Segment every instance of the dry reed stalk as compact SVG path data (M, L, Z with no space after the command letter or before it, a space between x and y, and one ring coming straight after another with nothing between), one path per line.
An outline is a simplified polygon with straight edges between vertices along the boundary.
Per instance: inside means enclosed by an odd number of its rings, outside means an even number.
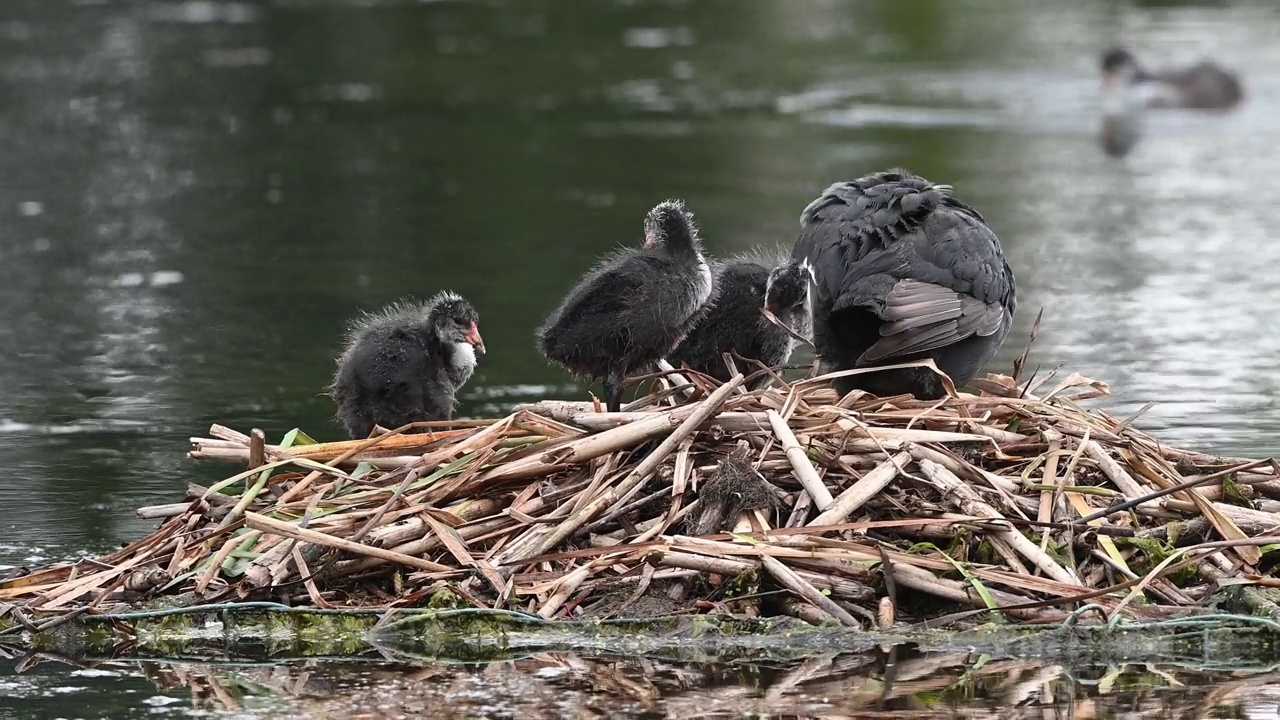
M936 596L945 600L962 603L984 609L987 605L980 594L969 584L938 577L929 572L913 566L904 564L895 564L893 570L895 582L910 589ZM1044 618L1046 610L1010 610L1008 606L1027 604L1033 602L1029 598L987 587L987 591L997 604L996 608L1003 612L1028 619L1042 620L1065 619L1066 613L1050 613L1050 618Z
M546 600L536 614L545 619L550 619L556 615L570 595L574 593L585 579L589 576L593 569L589 562L571 571L558 582L555 590Z
M169 577L180 577L165 593L187 590L258 598L285 592L302 603L332 604L337 587L364 606L416 605L437 588L448 587L475 606L506 607L558 618L566 607L592 604L610 587L632 582L634 600L661 577L768 575L798 598L791 611L817 620L819 611L876 622L917 619L910 589L981 607L972 583L981 582L997 605L1033 604L1009 613L1023 619L1055 618L1089 597L1115 609L1117 589L1137 587L1144 580L1127 568L1146 557L1140 546L1118 547L1111 535L1171 538L1165 519L1187 519L1207 540L1219 532L1235 541L1198 547L1186 560L1204 580L1172 580L1169 565L1139 587L1155 603L1123 609L1139 617L1163 617L1205 597L1220 577L1229 577L1280 515L1218 503L1194 485L1229 475L1280 498L1280 474L1274 461L1226 460L1162 447L1126 422L1076 404L1106 388L1078 376L1044 375L1022 387L1010 377L992 375L971 384L989 393L920 401L907 396L878 398L856 391L840 399L820 381L784 382L763 370L771 385L750 391L689 373L694 400L666 409L677 393L662 390L635 401L622 413L601 413L591 404L546 401L517 409L503 419L466 422L412 436L401 429L368 440L283 448L221 426L194 440L191 456L246 463L260 455L264 464L192 493L187 503L142 510L170 518L140 542L100 559L42 569L18 580L0 581L0 598L80 613L120 587L154 595ZM698 481L716 470L715 459L740 440L751 444L755 468L792 497L780 511L787 527L769 530L773 518L751 510L737 517L736 534L684 537L673 529L700 506ZM370 587L368 599L358 599L365 582L398 566L416 570L397 579L391 596ZM951 514L921 500L898 476L934 488L964 515ZM900 551L922 536L956 550L955 559ZM240 577L223 574L237 548L254 553ZM996 550L986 565L965 562L963 553L983 543ZM1104 585L1113 572L1129 579L1126 584L1088 593L1075 578ZM356 479L343 469L370 458L376 468ZM1046 560L1050 541L1068 555L1066 568ZM724 607L722 602L691 598L696 608ZM1031 543L1019 528L1041 533L1041 543ZM873 591L879 572L890 598ZM965 581L945 578L961 567ZM745 599L735 610L759 610ZM682 584L681 597L699 584Z
M250 442L250 436L235 430L231 428L215 423L210 426L209 434L215 438L223 441L236 443L243 446L248 446Z
M983 482L998 492L1007 500L1018 491L1018 484L1011 479L982 469L951 455L946 452L923 445L912 444L907 449L915 459L927 459L940 465L956 475L974 482Z
M819 608L836 619L843 625L861 630L862 624L850 614L781 562L774 558L764 554L761 558L762 565L779 584Z
M1140 486L1126 470L1108 454L1099 443L1093 440L1087 440L1083 444L1085 454L1096 463L1103 472L1121 491L1128 500L1138 499L1150 493L1151 489ZM1146 508L1154 507L1154 502Z
M401 436L394 432L366 440L353 441L349 448L335 456L329 464L334 465L349 459L358 453L389 442L393 437ZM277 503L282 506L301 495L313 482L321 477L323 473L321 470L312 470L301 481L281 495Z
M252 548L259 555L249 563L245 570L245 582L252 587L260 588L269 586L280 577L279 573L295 543L287 537L276 534L270 534L258 541Z
M667 376L667 378L663 378L664 384L668 377L673 383L672 389L678 391L680 395L687 398L692 396L695 391L695 387L684 374L678 371L665 359L660 359L657 364L659 370Z
M265 432L257 427L251 430L247 464L249 469L255 469L266 463Z
M1246 542L1249 538L1235 523L1230 516L1219 509L1220 503L1211 503L1193 488L1183 491L1196 504L1196 509L1210 521L1225 540L1239 542L1231 548L1246 564L1257 567L1261 559L1261 553L1258 548ZM1144 455L1145 462L1132 462L1133 453L1120 452L1133 463L1134 469L1164 491L1179 486L1181 477L1168 462L1158 455ZM1225 558L1220 558L1224 567L1228 564ZM1251 463L1240 463L1247 466Z
M585 403L575 403L567 401L542 401L534 404L516 406L528 412L543 414L552 419L590 431L607 430L660 416L664 411L596 412ZM716 425L728 432L747 432L758 431L769 427L765 412L725 411L711 418L707 423Z
M1057 466L1061 451L1061 445L1062 435L1055 430L1048 430L1043 433L1049 442L1046 454L1042 456L1044 460L1043 465L1043 483L1047 488L1040 493L1037 520L1042 523L1052 522L1054 516L1054 507L1062 493L1062 489L1065 478L1059 478L1057 474ZM1042 533L1040 547L1042 551L1047 551L1048 543L1052 533ZM1050 486L1056 489L1049 490Z
M98 589L122 576L126 572L149 561L150 557L146 554L139 555L109 569L97 573L87 574L79 578L70 580L41 594L37 600L28 603L28 607L39 607L46 610L57 609L93 590ZM5 596L4 591L0 589L0 600Z
M540 436L543 440L578 437L585 433L582 429L548 418L536 413L527 411L516 411L512 413L514 427L532 436Z
M713 574L731 577L738 577L757 572L760 568L760 562L744 560L721 556L699 554L676 547L669 547L651 552L645 561L659 567L692 570L709 575ZM834 575L808 571L801 569L795 571L803 580L820 591L830 593L832 597L856 601L863 600L874 593L863 583Z
M197 500L188 502L165 504L140 507L135 512L135 516L141 519L165 519L184 514L193 507L193 502L198 504L204 501ZM207 511L207 504L206 502L203 510Z
M295 565L295 571L302 580L306 589L311 603L317 607L324 609L333 609L335 606L324 599L304 558L300 547L295 543L291 549L291 557Z
M933 482L937 490L945 497L954 500L963 512L982 517L1004 520L1004 516L980 498L972 489L944 467L927 459L921 459L918 463L924 475ZM1061 566L1018 531L1011 529L993 531L993 535L1004 540L1017 552L1054 580L1068 584L1079 584L1079 580L1069 571Z
M892 482L911 459L911 454L904 452L900 452L882 463L844 490L823 512L808 523L809 527L838 524L846 521L850 514L878 494Z
M784 419L775 410L769 410L766 414L775 436L782 447L787 458L791 464L796 477L819 510L826 510L833 501L833 497L796 438Z
M1265 532L1272 528L1280 528L1280 515L1273 513L1260 511L1249 508L1218 502L1208 503L1213 509L1231 522L1258 528L1268 528ZM1198 503L1170 499L1163 502L1165 506L1180 513L1185 513L1189 514L1199 512L1202 508ZM1249 540L1248 536L1241 530L1240 537L1224 539ZM1213 520L1206 515L1206 519Z
M534 447L529 454L483 473L476 481L476 486L544 476L558 471L566 466L580 464L605 455L627 449L671 431L678 427L707 401L678 407L626 425L565 442L544 443L549 447Z
M647 542L665 531L692 509L690 505L684 504L683 500L690 476L695 472L691 466L690 451L693 442L693 438L686 438L677 449L672 484L670 489L671 503L666 513L642 531L632 542L639 543Z
M247 513L245 517L246 525L255 530L341 550L355 554L372 557L406 566L434 572L452 572L456 569L450 567L394 551L356 543L314 531L301 528L293 524L279 521L256 513Z
M685 418L657 448L653 451L617 486L609 489L600 496L576 512L551 531L544 535L521 554L515 553L504 556L502 562L507 573L514 572L514 565L523 557L542 555L568 537L598 513L647 479L667 456L704 421L715 413L737 387L741 385L744 378L739 374L723 385L706 399L694 405L688 413L672 412L672 417L679 413ZM641 425L643 422L618 429L623 430ZM605 431L602 435L618 431Z

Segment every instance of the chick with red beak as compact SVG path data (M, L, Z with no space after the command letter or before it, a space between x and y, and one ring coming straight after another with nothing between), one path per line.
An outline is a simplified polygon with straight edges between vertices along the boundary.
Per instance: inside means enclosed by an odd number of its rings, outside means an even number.
M480 355L484 355L486 351L483 340L481 336L476 322L471 322L468 330L464 338L467 343L471 344L475 352Z
M367 438L376 426L393 429L409 423L452 419L457 394L474 373L478 355L486 352L478 327L478 314L468 301L452 291L443 291L425 301L402 301L352 322L330 391L337 407L337 416L352 438Z

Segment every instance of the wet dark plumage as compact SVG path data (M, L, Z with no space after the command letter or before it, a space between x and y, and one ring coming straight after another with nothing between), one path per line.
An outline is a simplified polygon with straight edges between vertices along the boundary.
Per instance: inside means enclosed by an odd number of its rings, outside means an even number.
M469 380L476 365L476 354L485 352L478 330L478 314L466 299L446 290L425 301L404 301L356 319L351 325L330 392L337 407L337 417L352 438L366 438L377 424L390 429L409 423L451 419L458 390Z
M579 281L536 334L538 350L546 357L582 379L603 378L605 401L610 411L620 410L623 378L639 370L648 371L675 347L704 312L714 289L710 269L703 257L696 226L680 201L671 200L660 204L648 213L644 226L645 239L642 248L624 248L604 258Z
M792 258L807 262L813 277L813 336L825 372L899 363L931 357L959 386L972 378L995 353L1010 330L1015 307L1014 279L997 237L977 211L955 199L948 188L901 170L893 170L830 186L804 210ZM854 375L836 379L834 386L842 394L856 388L884 396L908 392L919 398L941 398L946 392L935 374L924 367Z
M722 354L731 351L742 357L756 360L771 368L785 363L792 352L794 340L790 334L765 318L761 311L767 306L785 325L801 335L807 335L809 325L807 299L808 275L803 269L780 254L757 252L711 263L717 291L714 303L667 359L677 368L682 364L723 381L731 379ZM740 372L749 373L753 368L739 367Z

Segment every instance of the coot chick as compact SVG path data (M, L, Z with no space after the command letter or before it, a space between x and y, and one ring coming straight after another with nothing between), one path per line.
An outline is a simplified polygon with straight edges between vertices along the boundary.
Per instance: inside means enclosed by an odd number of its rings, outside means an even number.
M478 328L478 314L469 302L452 291L443 291L425 301L403 301L356 319L350 327L331 389L339 420L353 439L367 438L376 424L392 429L408 423L451 419L457 392L473 374L478 354L486 352Z
M714 303L668 358L674 366L684 365L727 383L730 375L722 353L733 352L742 357L757 360L770 368L786 363L794 346L794 336L765 318L761 311L767 309L789 328L803 336L809 332L808 273L798 263L790 262L781 254L757 251L711 263L717 290ZM754 384L759 385L768 379L761 379Z
M995 353L1010 330L1015 307L1014 279L997 237L978 212L953 197L949 186L937 185L899 168L830 186L804 210L792 258L807 264L813 283L813 335L824 372L900 363L929 358L959 386L971 379ZM925 367L849 375L835 380L834 386L842 395L857 387L882 397L906 392L922 399L938 399L946 393L936 374Z
M582 379L603 378L603 389L608 410L620 411L623 379L632 371L647 370L671 352L705 311L714 287L711 271L702 254L701 243L693 219L680 200L668 200L654 207L645 218L643 247L623 248L603 258L577 284L536 333L538 350L546 357Z
M1155 72L1149 72L1141 66L1129 51L1114 47L1103 54L1101 64L1105 92L1123 91L1137 94L1148 108L1180 108L1222 110L1236 106L1244 98L1241 83L1235 74L1209 61L1202 61L1189 67Z

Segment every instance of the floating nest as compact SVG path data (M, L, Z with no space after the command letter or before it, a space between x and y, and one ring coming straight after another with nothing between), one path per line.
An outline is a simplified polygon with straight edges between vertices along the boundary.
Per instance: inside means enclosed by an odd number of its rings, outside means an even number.
M750 617L785 615L864 628L1002 618L1023 622L1155 620L1208 612L1205 601L1225 584L1266 584L1267 553L1279 520L1280 477L1274 461L1215 457L1164 446L1126 422L1078 403L1108 393L1104 384L1076 375L1023 382L995 374L971 383L978 392L929 401L855 393L837 398L825 376L747 391L740 373L725 385L698 374L680 378L617 413L604 413L596 403L545 401L518 407L505 418L401 428L365 441L318 443L294 430L278 446L215 424L208 438L193 438L190 458L247 464L247 469L207 488L192 485L182 503L138 509L161 524L148 536L105 556L30 570L0 582L0 607L28 629L42 629L80 614L264 600L314 608L472 607L517 610L549 619L590 619L717 612Z

